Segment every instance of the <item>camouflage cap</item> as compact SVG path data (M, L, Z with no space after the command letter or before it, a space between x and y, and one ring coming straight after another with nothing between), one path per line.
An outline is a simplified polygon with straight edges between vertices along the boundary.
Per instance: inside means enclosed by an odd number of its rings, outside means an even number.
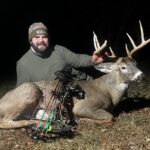
M31 24L28 31L28 38L30 42L32 38L36 35L42 35L40 34L48 35L48 30L46 26L41 22L38 22Z

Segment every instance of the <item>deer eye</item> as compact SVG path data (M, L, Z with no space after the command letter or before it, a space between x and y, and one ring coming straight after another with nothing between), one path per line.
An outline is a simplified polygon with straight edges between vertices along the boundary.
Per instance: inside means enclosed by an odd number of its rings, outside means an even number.
M124 66L120 68L123 70L125 70L127 68Z

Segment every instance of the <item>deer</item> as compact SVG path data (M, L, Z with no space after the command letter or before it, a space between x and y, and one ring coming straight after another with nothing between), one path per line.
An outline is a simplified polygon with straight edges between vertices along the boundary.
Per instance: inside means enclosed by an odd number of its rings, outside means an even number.
M140 69L138 69L136 60L133 58L133 54L142 48L149 43L150 43L150 39L145 40L143 28L141 23L139 20L140 27L141 39L141 43L137 46L129 34L127 32L127 35L134 49L129 50L127 44L125 44L125 47L127 55L126 57L119 57L117 60L115 54L111 47L109 47L111 53L108 57L117 61L113 62L106 62L95 65L95 68L100 71L105 73L105 74L95 79L86 81L75 81L75 84L80 86L85 92L85 96L83 100L79 100L75 97L73 97L73 105L69 107L71 107L71 112L75 118L79 118L79 121L90 121L99 124L103 122L108 122L108 123L113 121L114 117L112 113L114 109L117 105L122 99L130 83L134 81L142 81L144 74ZM28 115L32 115L35 110L37 105L44 109L46 108L48 101L49 103L51 93L49 92L54 90L57 82L56 80L52 81L40 81L32 83L28 82L24 83L10 91L3 96L0 101L0 128L8 129L25 127L31 124L35 123L35 120L26 119L24 116ZM97 53L101 53L107 45L107 41L105 40L101 47L95 32L93 37L94 45L95 49ZM56 97L57 102L58 101Z

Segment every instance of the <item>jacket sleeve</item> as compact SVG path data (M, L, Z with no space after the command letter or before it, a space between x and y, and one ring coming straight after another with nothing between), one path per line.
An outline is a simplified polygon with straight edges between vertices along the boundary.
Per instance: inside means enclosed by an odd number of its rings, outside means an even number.
M17 82L16 86L18 86L24 82L30 82L30 78L28 73L24 66L19 62L17 62L16 67L17 81Z
M92 56L85 54L78 54L71 51L65 47L61 46L58 46L57 44L57 49L63 49L60 51L64 54L61 55L64 56L65 61L66 59L67 64L68 64L74 67L75 68L86 67L90 67L94 66L94 63L92 61Z

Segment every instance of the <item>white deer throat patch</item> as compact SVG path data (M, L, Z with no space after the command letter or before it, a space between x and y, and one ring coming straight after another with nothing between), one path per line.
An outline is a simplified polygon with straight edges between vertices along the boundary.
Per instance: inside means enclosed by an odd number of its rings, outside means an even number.
M118 85L117 88L118 90L122 91L127 89L128 88L128 84L126 83L122 83Z

